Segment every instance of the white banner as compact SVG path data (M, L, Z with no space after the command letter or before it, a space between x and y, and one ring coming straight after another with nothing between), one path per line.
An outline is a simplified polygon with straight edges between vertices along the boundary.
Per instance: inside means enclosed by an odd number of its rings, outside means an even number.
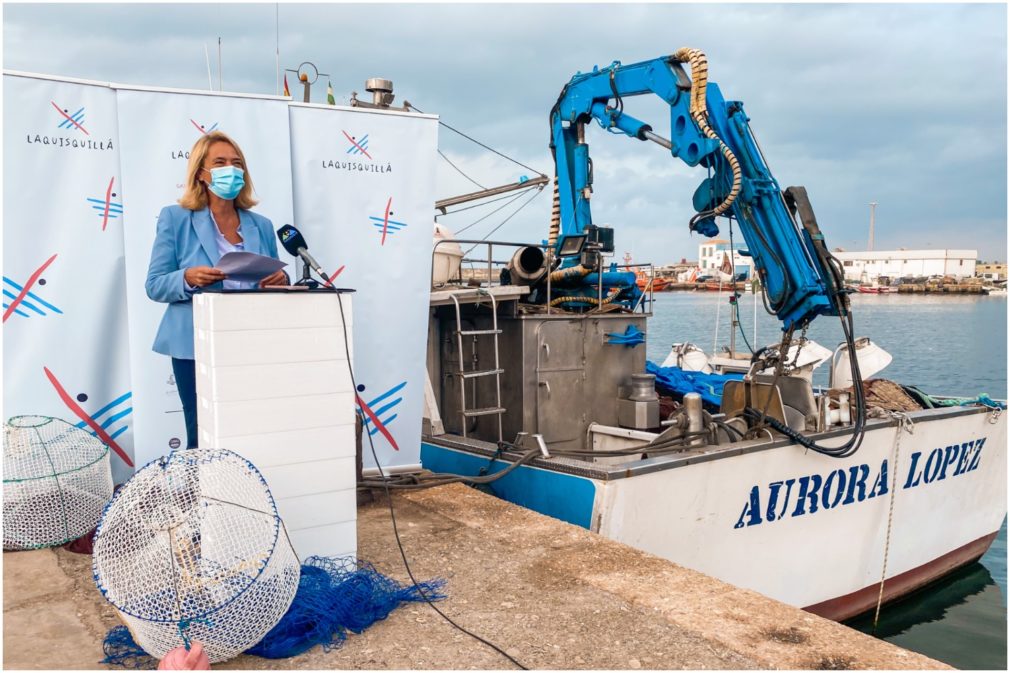
M124 193L120 173L115 92L106 86L4 73L3 362L4 417L37 414L62 418L94 434L111 447L111 462L116 482L124 481L134 470L134 403L130 380L123 251Z
M189 151L201 134L221 129L239 144L247 160L247 168L260 202L254 211L272 220L276 229L292 221L291 175L287 99L160 90L119 88L117 92L122 170L128 190L124 204L126 212L126 277L132 351L133 388L136 401L138 461L141 465L168 452L186 441L185 425L169 357L150 350L166 305L154 302L146 297L145 282L159 213L163 207L177 203L183 191ZM289 264L289 275L294 275L293 260L281 250L281 259Z
M438 124L435 116L339 107L294 104L290 106L291 143L294 190L295 225L304 235L313 255L331 276L336 273L335 286L355 288L353 331L355 379L358 386L358 401L382 466L419 465L427 338ZM375 466L366 438L363 451L365 465Z

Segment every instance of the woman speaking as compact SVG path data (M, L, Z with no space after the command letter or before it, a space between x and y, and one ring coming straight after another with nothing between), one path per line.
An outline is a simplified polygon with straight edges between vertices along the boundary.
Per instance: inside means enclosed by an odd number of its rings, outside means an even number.
M168 304L154 341L153 350L171 357L174 376L183 407L187 434L187 448L194 448L198 444L192 294L199 289L243 289L286 284L288 280L285 272L279 271L257 282L230 281L215 265L224 254L234 251L244 251L278 258L274 229L269 219L248 210L258 202L253 198L253 186L242 151L232 139L220 131L212 131L199 139L192 148L189 158L185 191L178 205L167 206L160 213L145 286L149 299Z

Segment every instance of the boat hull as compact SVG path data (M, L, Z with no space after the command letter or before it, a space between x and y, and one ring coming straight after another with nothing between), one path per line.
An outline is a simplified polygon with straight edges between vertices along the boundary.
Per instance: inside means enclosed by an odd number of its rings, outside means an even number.
M617 466L605 479L566 473L553 469L524 466L494 484L493 490L503 498L591 529L604 536L837 621L851 617L875 607L886 555L885 602L896 599L980 557L990 545L1006 514L1006 420L978 408L915 412L913 434L903 433L896 450L897 428L891 421L870 423L860 450L851 458L835 459L786 443L720 451L673 462L660 458ZM422 449L422 462L434 471L474 474L489 461L432 438ZM824 443L845 442L845 432ZM506 466L499 461L491 472Z

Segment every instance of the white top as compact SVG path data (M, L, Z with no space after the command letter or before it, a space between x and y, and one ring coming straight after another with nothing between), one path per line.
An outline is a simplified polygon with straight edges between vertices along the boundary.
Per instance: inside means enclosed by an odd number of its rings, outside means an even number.
M208 212L214 225L214 230L217 248L219 253L219 257L224 255L229 252L238 251L244 251L244 236L242 236L242 224L241 217L238 231L240 236L243 240L236 244L233 244L226 239L221 232L214 217L212 212L208 208ZM237 281L225 279L222 283L225 290L248 289L253 289L258 286L258 282L254 281ZM184 285L187 291L191 292L197 289L184 280Z
M242 234L242 223L240 217L240 223L238 229L238 233L243 240L236 244L232 243L225 238L221 232L214 217L212 212L208 209L211 219L215 226L215 235L219 256L224 256L227 252L244 251L244 237ZM252 289L257 287L258 283L254 281L237 281L225 279L223 282L223 289L227 290L246 289Z

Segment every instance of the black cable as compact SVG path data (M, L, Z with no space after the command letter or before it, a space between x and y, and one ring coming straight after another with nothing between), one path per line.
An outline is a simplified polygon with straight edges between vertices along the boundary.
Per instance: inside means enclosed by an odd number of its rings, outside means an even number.
M360 485L366 487L379 487L379 481L396 489L412 489L417 490L455 483L464 483L476 485L485 485L498 480L507 475L536 456L540 454L539 448L527 452L505 469L490 475L474 477L444 473L437 473L415 477L411 483L392 483L384 479L363 479Z
M750 407L745 407L743 411L744 416L751 420L759 419L759 424L765 423L807 449L836 458L843 458L851 456L858 450L865 435L865 396L854 343L851 311L847 316L840 316L841 323L849 354L853 393L855 397L856 415L852 434L846 443L836 447L824 447L775 419L767 416ZM835 300L840 305L842 300L836 295Z
M479 240L481 241L485 241L494 233L503 226L537 197L543 190L538 190L525 202L511 214ZM481 243L477 243L463 253L467 254Z
M479 183L464 172L454 163L439 149L437 149L438 154L447 162L458 172L465 178L478 187L482 189L488 189Z
M733 287L733 302L735 310L736 320L737 326L744 341L748 349L753 356L754 350L744 332L740 318L739 305L738 300L740 296L736 289L735 251L733 236L733 228L732 219L729 220L730 256L733 277L732 281Z
M524 194L520 192L514 195L509 195L510 199L508 202L489 212L470 224L463 227L455 232L457 235L483 221L492 215L502 210L519 199Z
M458 130L441 120L439 120L439 124L491 152L505 159L539 175L545 175L545 174L494 149ZM408 103L409 107L419 113L425 114L413 105Z
M530 670L498 646L458 625L437 607L423 590L414 576L405 553L399 534L392 501L392 495L388 489L388 485L384 484L394 533L399 551L408 575L413 583L414 587L431 608L456 629L470 636L495 650L522 670ZM341 314L345 353L347 360L347 365L353 388L357 391L357 385L354 377L345 317L342 304L341 294L338 290L337 295L339 308ZM366 431L372 455L380 475L385 481L385 475L377 456L371 434Z

